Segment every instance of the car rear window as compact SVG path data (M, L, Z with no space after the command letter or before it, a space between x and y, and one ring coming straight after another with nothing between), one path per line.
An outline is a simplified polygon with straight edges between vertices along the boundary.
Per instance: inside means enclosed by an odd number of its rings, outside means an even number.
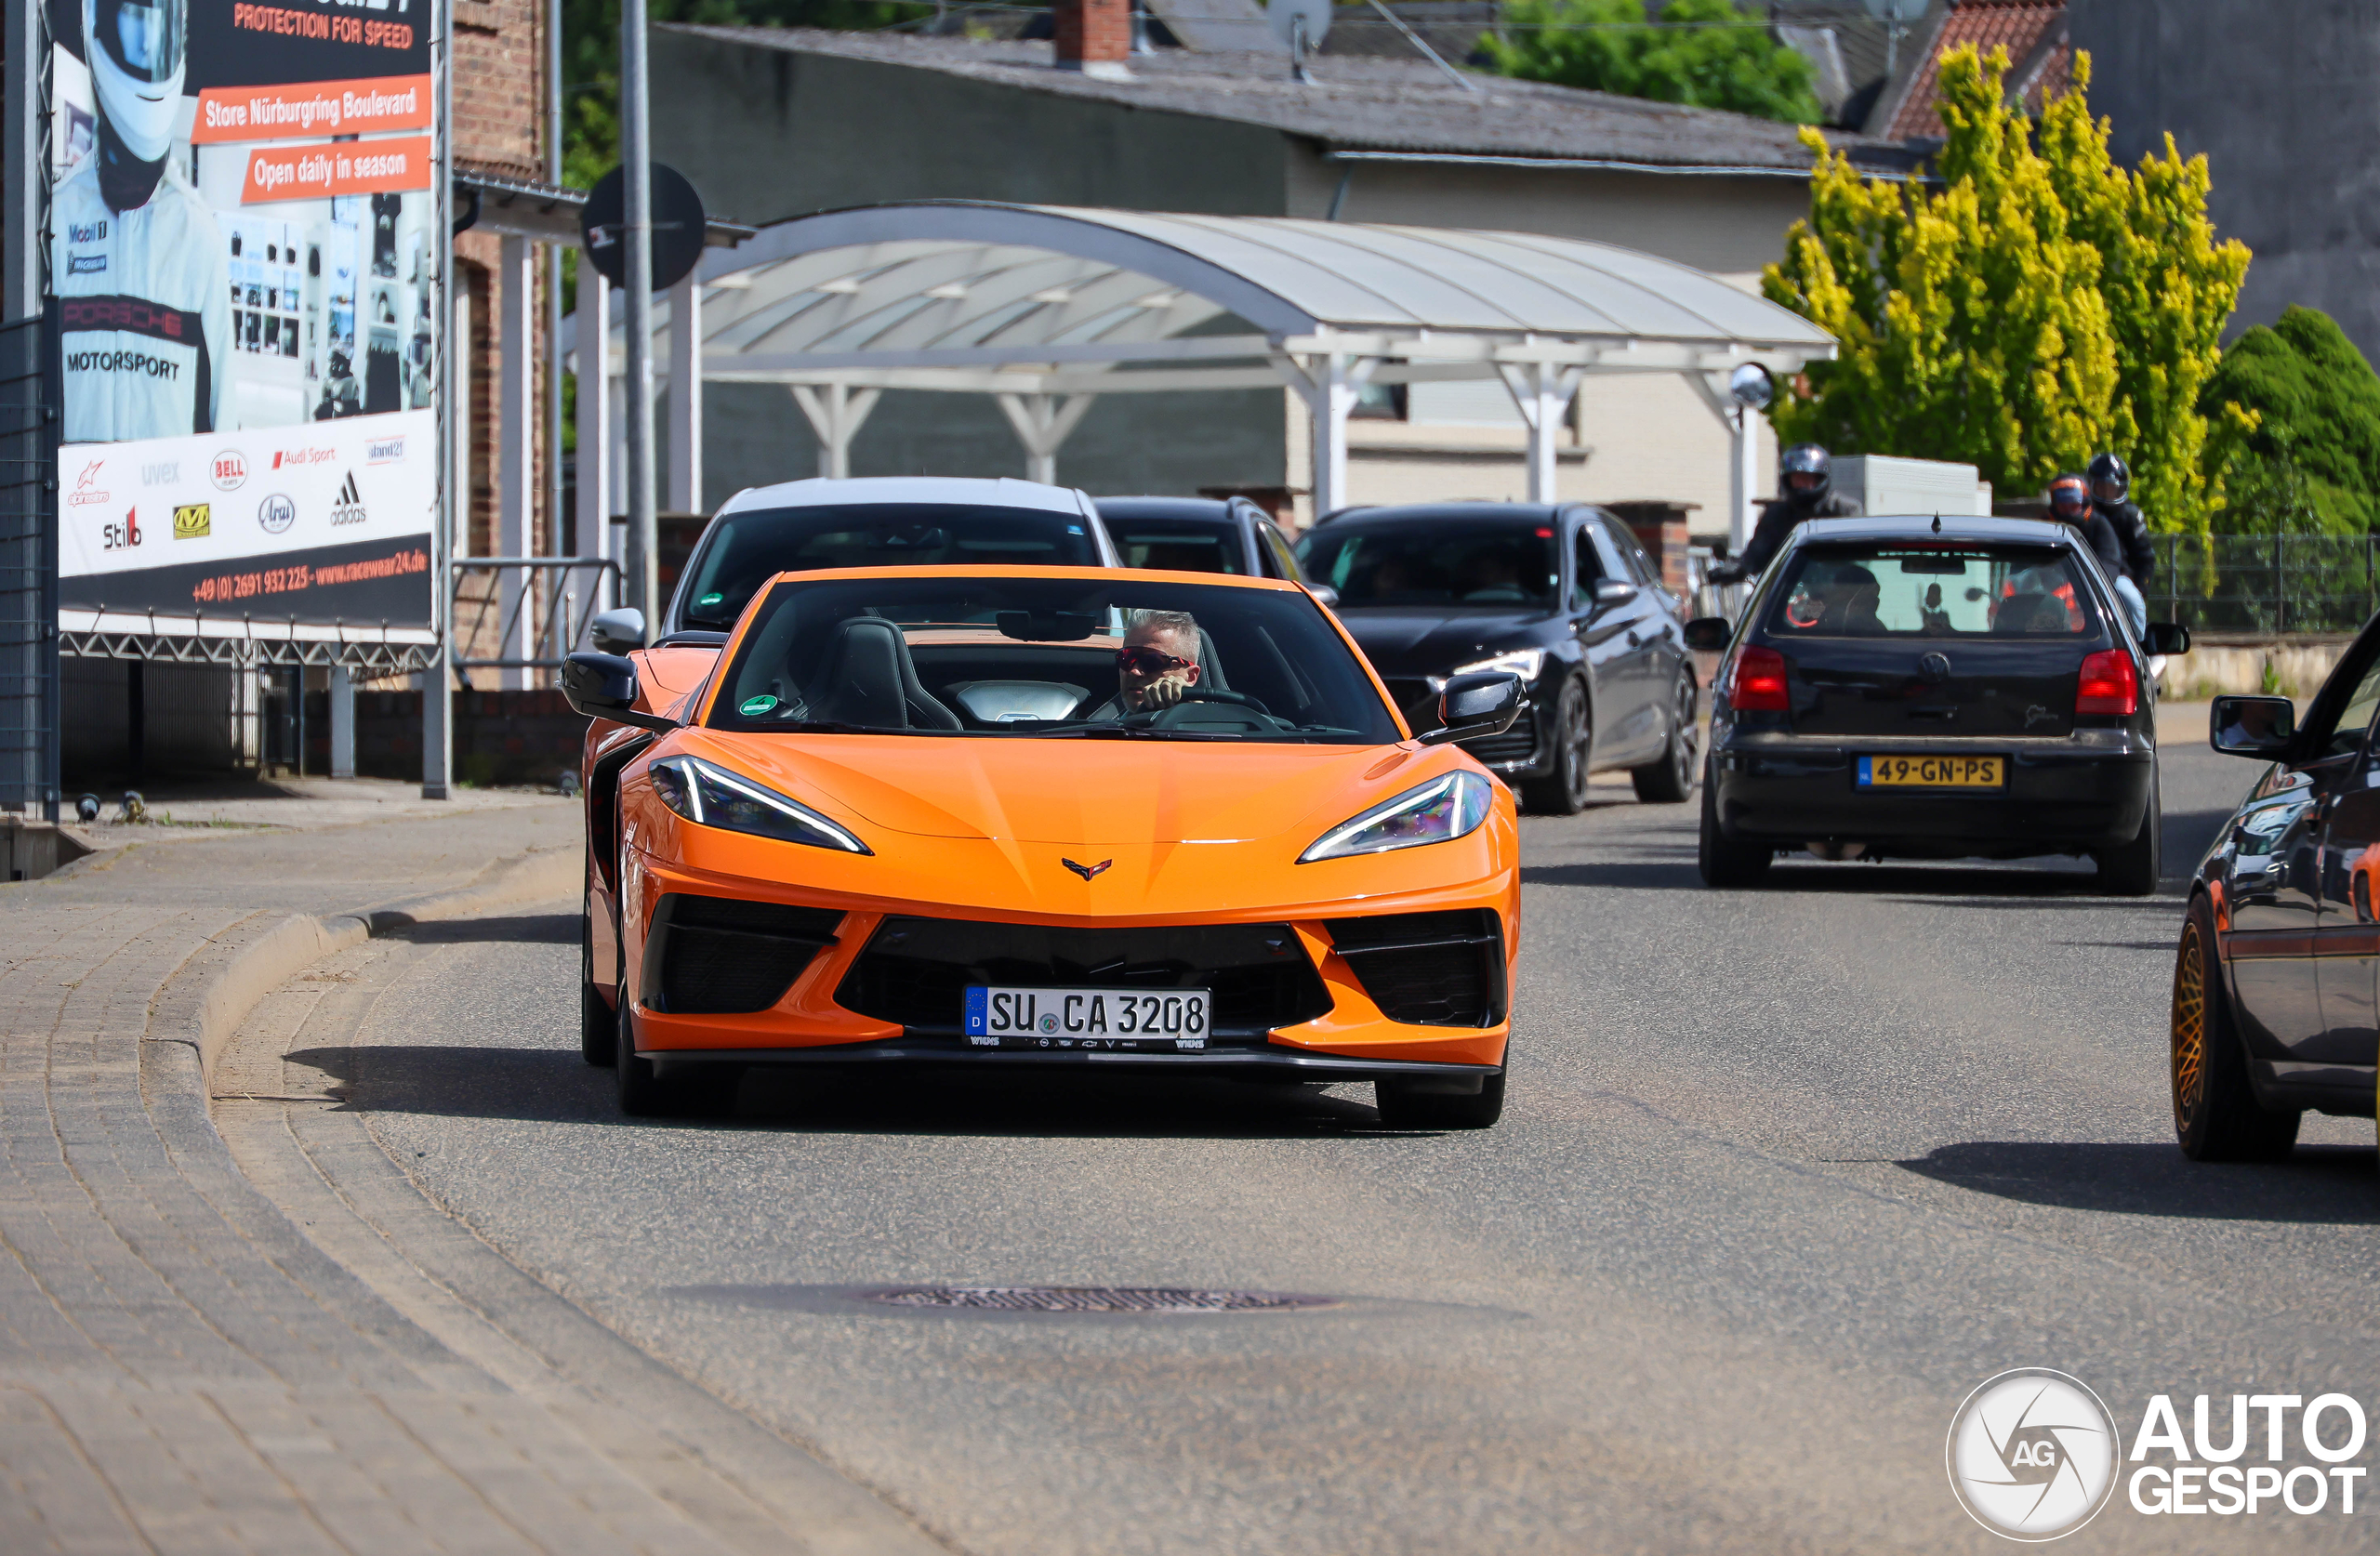
M1772 638L1865 637L2082 639L2100 632L2098 611L2071 554L2052 547L1948 543L1924 544L1872 543L1804 547L1792 554L1764 626Z
M1236 526L1227 521L1215 522L1166 519L1106 521L1109 535L1125 565L1130 568L1247 574L1245 547Z
M1299 557L1309 578L1338 590L1342 608L1463 605L1491 607L1535 606L1551 610L1558 585L1558 560L1554 528L1548 523L1482 519L1452 518L1441 523L1404 521L1374 525L1341 521L1311 533L1300 545Z
M736 512L721 520L706 539L685 596L684 625L721 630L732 627L759 585L779 572L882 566L994 564L1096 567L1101 561L1087 520L1079 514L1038 508L968 505L862 504L812 506Z

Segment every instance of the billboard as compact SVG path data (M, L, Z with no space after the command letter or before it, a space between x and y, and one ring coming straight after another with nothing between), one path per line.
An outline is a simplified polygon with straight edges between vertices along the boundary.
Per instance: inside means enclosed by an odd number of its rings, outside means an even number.
M60 308L64 397L60 558L61 609L172 617L419 628L431 622L431 542L439 504L436 367L442 244L433 176L436 126L429 0L52 0L54 102L51 284Z

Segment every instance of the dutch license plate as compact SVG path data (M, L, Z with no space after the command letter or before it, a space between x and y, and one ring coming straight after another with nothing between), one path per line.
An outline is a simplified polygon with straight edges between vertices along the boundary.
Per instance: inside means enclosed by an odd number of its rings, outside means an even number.
M1206 1047L1210 1026L1210 992L1202 988L1154 992L1118 989L969 987L965 991L963 1029L972 1046L1064 1048L1198 1050Z
M1962 789L1997 788L2003 785L2005 758L1998 756L1861 756L1857 758L1856 785L1861 788L1918 787Z

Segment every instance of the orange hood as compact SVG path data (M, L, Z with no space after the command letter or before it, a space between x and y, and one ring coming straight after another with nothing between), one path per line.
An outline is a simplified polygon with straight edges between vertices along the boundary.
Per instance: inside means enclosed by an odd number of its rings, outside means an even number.
M1246 745L1098 739L965 738L854 735L746 735L689 728L674 738L683 750L718 761L796 798L872 825L915 836L1087 846L1253 841L1300 827L1325 828L1453 764L1452 753L1416 753L1406 747Z

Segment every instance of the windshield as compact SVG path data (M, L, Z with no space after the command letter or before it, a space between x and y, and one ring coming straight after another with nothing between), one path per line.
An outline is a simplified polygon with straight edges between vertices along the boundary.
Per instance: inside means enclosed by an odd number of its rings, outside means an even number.
M1309 596L1295 592L1134 581L893 577L780 582L759 604L709 715L710 727L746 732L921 733L1010 738L1097 738L1382 745L1402 738L1365 669Z
M726 631L738 619L755 589L779 572L886 566L991 564L1097 567L1102 562L1087 520L1078 513L1025 508L962 505L868 504L800 507L735 512L720 520L707 537L684 594L683 626Z
M1111 519L1102 517L1125 567L1140 569L1247 574L1245 547L1236 527L1227 520L1209 521L1176 518Z
M1924 545L1878 542L1854 546L1812 546L1795 552L1777 591L1765 629L1774 638L1851 636L2080 638L2098 632L2098 613L2070 554L2045 547L1944 543Z
M1341 608L1448 605L1553 608L1558 587L1558 560L1553 526L1547 523L1483 519L1453 518L1439 523L1405 522L1370 526L1342 521L1314 531L1300 543L1298 555L1309 578L1338 590Z

